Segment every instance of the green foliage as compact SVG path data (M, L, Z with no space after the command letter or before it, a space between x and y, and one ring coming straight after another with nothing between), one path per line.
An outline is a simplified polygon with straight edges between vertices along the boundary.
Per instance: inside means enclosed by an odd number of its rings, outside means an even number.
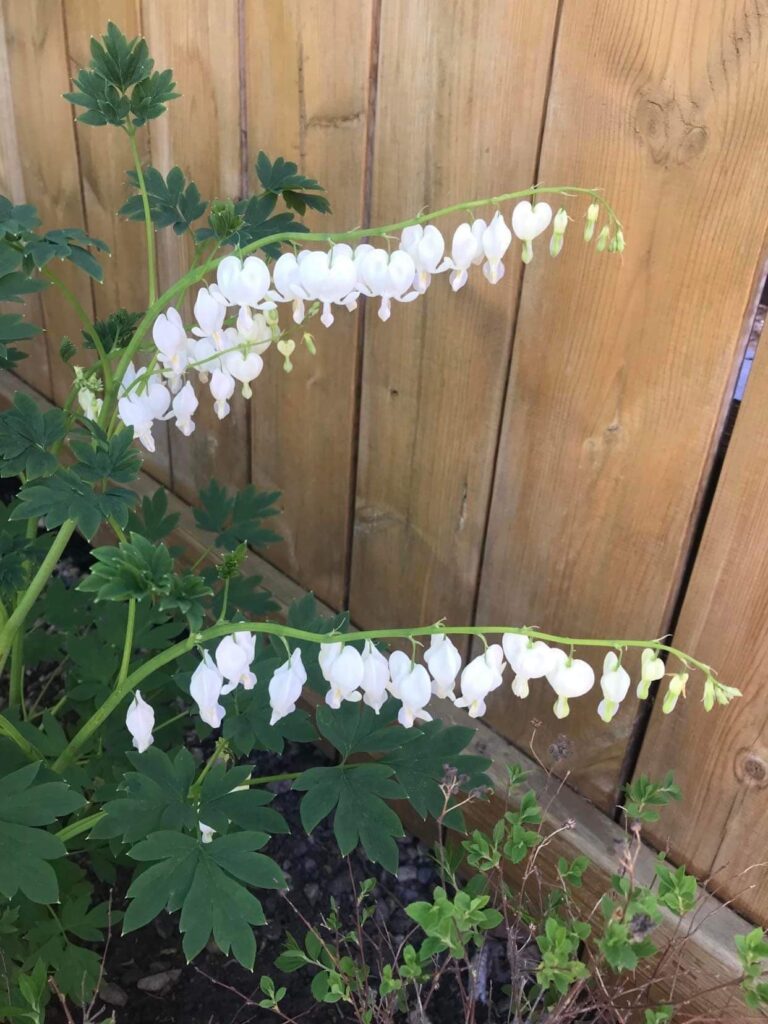
M735 937L736 948L744 975L741 986L745 1003L751 1009L760 1009L768 1007L768 938L760 928L755 928L746 934Z
M646 823L658 822L659 814L658 809L666 806L673 800L678 801L682 798L679 787L674 783L672 773L668 772L660 783L655 782L643 775L625 786L625 793L626 801L624 808L627 818Z
M57 902L60 893L56 875L49 861L66 856L66 849L61 840L43 828L82 806L83 798L62 781L45 781L45 771L42 780L38 778L42 765L39 761L4 775L0 787L0 892L9 900L19 891L31 902L49 904Z
M179 911L184 953L190 961L201 951L212 936L224 954L231 952L244 967L252 968L256 951L256 943L251 926L266 923L261 904L248 888L286 888L286 881L279 868L271 858L257 852L268 840L267 833L246 831L218 837L206 844L192 836L168 830L153 833L130 850L129 855L134 860L151 865L134 879L127 893L131 901L124 919L124 932L130 932L149 922L163 910Z
M466 892L459 891L451 899L443 888L434 889L432 902L421 901L409 904L405 909L408 916L418 924L426 936L420 952L422 958L447 950L456 958L465 956L469 945L481 946L485 938L485 933L498 926L503 919L498 910L489 907L490 895L471 896Z
M280 514L275 504L280 492L260 492L253 485L249 485L232 495L213 478L209 485L200 492L200 506L193 511L197 526L206 531L215 533L215 545L231 552L243 542L254 548L260 548L280 540L279 535L261 525L264 520Z
M135 500L134 492L121 487L107 487L98 492L93 489L92 485L78 474L76 465L75 469L66 469L59 467L55 474L36 483L25 485L19 493L19 504L12 514L13 519L43 518L48 531L60 525L71 518L86 538L91 539L104 520L113 519L120 527L125 527L129 512Z
M697 900L697 883L694 876L687 874L685 867L681 865L676 869L669 868L659 861L655 866L655 872L659 882L657 892L659 902L679 916L689 912L695 907Z
M279 157L272 163L264 151L259 151L255 167L257 175L265 193L276 198L281 197L288 208L296 211L302 217L308 208L323 214L331 212L330 204L326 197L318 194L325 191L318 182L299 173L296 164Z
M22 392L17 392L14 396L13 407L0 415L0 476L5 477L23 475L27 480L52 475L58 466L58 459L51 449L64 438L66 431L66 419L63 412L54 408L43 413L34 400Z
M139 534L151 542L156 543L163 540L170 535L177 526L180 519L180 512L169 513L167 492L163 488L158 488L151 497L145 496L141 499L140 510L133 510L129 516L127 526L128 533Z
M94 321L93 326L105 352L109 353L125 348L131 339L142 317L141 313L128 312L125 308L120 308L103 319ZM94 350L95 346L90 331L83 330L82 335L85 347Z
M563 996L575 982L588 976L587 966L578 956L580 944L590 935L591 927L584 922L575 921L566 923L554 915L546 918L543 931L535 938L541 955L541 961L536 970L537 983L545 991L551 990Z
M170 69L160 72L156 71L145 40L140 38L128 40L113 22L109 22L106 33L101 40L91 38L91 59L88 67L80 70L73 81L74 90L63 97L73 105L86 108L76 118L81 123L96 126L109 124L125 128L135 128L164 113L167 103L178 97L173 80L173 73Z
M199 190L194 182L187 182L181 169L175 165L165 178L156 168L150 166L145 168L143 173L149 201L150 214L155 227L160 228L172 227L175 234L181 235L190 229L192 223L203 216L208 205L200 196ZM141 194L137 193L129 198L118 211L120 215L135 221L144 221L144 208ZM132 187L138 189L139 181L137 172L129 169L127 176Z
M103 282L103 271L97 260L88 250L92 248L98 251L108 253L109 249L106 243L89 235L80 228L64 228L52 230L27 241L24 251L25 256L29 257L37 269L41 270L53 259L68 260L98 282Z

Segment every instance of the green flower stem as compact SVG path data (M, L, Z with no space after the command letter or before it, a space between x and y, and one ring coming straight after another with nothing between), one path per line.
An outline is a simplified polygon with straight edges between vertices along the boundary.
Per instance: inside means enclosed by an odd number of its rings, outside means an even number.
M100 811L72 823L66 826L54 834L61 842L65 843L79 835L91 829L101 820L106 816L106 811Z
M9 684L9 708L19 709L23 718L27 717L24 699L24 680L25 676L24 653L24 629L19 629L13 640L11 651L11 664ZM28 542L34 539L37 533L37 519L31 516L26 523L25 536ZM21 599L23 592L18 592L17 600Z
M4 735L15 743L30 760L34 761L45 759L40 750L27 740L10 721L0 714L0 736Z
M132 653L135 628L137 603L136 599L131 598L128 603L128 607L126 629L123 649L121 663L116 685L119 688L127 677Z
M164 666L190 652L204 643L240 631L244 631L319 644L341 640L345 642L358 642L381 639L408 639L439 634L483 637L489 635L512 633L559 644L566 647L645 648L674 655L686 665L698 667L707 675L711 674L710 667L674 647L656 640L644 641L636 640L580 638L563 637L524 627L500 626L480 626L450 627L440 624L409 629L386 629L341 633L314 633L277 623L265 622L224 622L192 635L154 656L125 678L82 726L52 766L54 771L62 771L125 698L145 679Z
M528 188L495 196L455 204L405 220L374 228L368 227L340 233L296 232L278 233L255 241L234 252L242 257L268 245L281 242L295 242L299 244L306 242L337 243L387 235L413 225L427 223L456 212L465 212L485 206L541 195L585 195L602 206L612 224L618 229L621 225L612 207L596 188L564 186L532 186ZM123 352L114 376L117 382L121 381L127 367L139 349L146 334L159 314L169 306L175 298L216 268L225 256L216 256L191 269L151 304L138 326L130 343ZM106 397L100 420L102 428L109 424L116 398L113 387L113 393ZM142 192L148 231L148 249L153 254L153 249L149 243L151 232L148 201ZM140 186L143 180L138 161L137 174ZM134 160L139 160L136 150Z
M269 783L281 781L294 780L300 777L304 773L300 771L298 772L288 772L272 775L246 779L242 784L248 786L265 785Z
M69 519L62 524L47 554L21 598L18 604L0 632L0 672L2 670L15 637L58 563L66 546L76 529L76 521Z
M58 288L66 300L71 306L80 320L93 343L96 350L103 373L105 388L112 389L112 374L109 359L106 351L91 319L88 315L74 292L50 270L46 269L41 272L54 286Z
M137 177L138 186L141 195L144 214L148 273L148 291L150 308L156 303L157 297L156 252L156 243L147 190L140 157L135 139L135 129L132 123L128 120L126 127ZM121 361L117 374L117 380L121 381L124 370L123 362Z

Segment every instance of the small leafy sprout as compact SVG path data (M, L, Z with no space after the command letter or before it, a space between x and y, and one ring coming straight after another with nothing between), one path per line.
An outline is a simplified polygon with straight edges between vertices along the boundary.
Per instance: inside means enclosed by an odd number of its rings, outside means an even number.
M667 806L672 800L679 801L683 797L679 788L674 782L672 773L668 772L660 783L652 782L647 775L642 775L632 782L626 785L625 790L626 801L623 808L627 819L646 823L652 823L659 820L659 813L657 809Z
M744 976L741 985L745 1003L751 1009L759 1009L768 1007L768 936L758 927L744 935L736 936L735 941Z

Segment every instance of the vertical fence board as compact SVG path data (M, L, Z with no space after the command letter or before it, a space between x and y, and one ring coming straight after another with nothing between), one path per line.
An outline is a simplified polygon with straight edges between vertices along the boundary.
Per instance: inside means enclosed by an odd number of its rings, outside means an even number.
M165 116L150 123L152 163L165 174L176 164L197 183L204 199L237 197L240 185L240 107L238 21L238 0L222 0L214 5L203 0L189 0L183 4L144 0L142 10L144 31L158 68L172 67L180 98L171 103ZM196 431L186 439L171 425L170 440L174 489L184 500L196 501L198 490L214 477L232 487L242 487L249 479L246 406L239 394L232 402L232 414L220 423L213 412L213 400L206 385L196 385L200 405L195 417ZM170 228L157 233L160 290L168 287L188 269L192 258L189 239L176 237ZM196 288L181 309L186 321L190 323Z
M36 0L21 4L4 0L4 13L10 72L14 83L11 94L24 188L28 201L37 206L45 229L85 226L79 179L79 166L72 123L74 113L61 96L69 87L63 14L60 0ZM75 361L82 364L90 361L90 353L83 348L80 321L58 290L49 287L40 297L46 326L53 395L57 402L63 403L70 386L73 371L59 359L58 351L63 336L67 335L79 349ZM92 312L91 285L85 274L69 264L53 262L50 267L76 295L87 312Z
M12 90L13 84L7 49L4 9L0 4L0 96L2 100L0 107L0 192L16 204L26 203L26 197L14 115ZM27 357L16 365L15 373L39 392L50 399L52 392L48 351L45 336L41 334L19 346ZM14 312L40 327L45 327L39 295L27 296L23 304L8 303L3 307L2 312Z
M768 784L768 539L768 416L768 344L760 347L729 449L673 643L713 667L724 682L742 689L743 696L728 707L705 713L701 701L702 673L692 673L688 686L688 698L666 717L657 701L637 769L656 778L671 768L683 793L683 809L664 813L659 823L648 829L649 837L664 849L669 843L673 859L684 861L702 878L712 875L712 887L751 917L768 925L768 876L765 870L765 854L768 847L768 819L766 815ZM760 869L741 874L756 864Z
M367 304L360 439L350 604L357 623L399 625L447 617L450 622L468 622L472 612L520 270L511 260L504 281L491 287L477 269L470 284L454 296L445 277L437 278L428 294L411 305L394 305L391 321L381 326L374 301ZM389 0L383 4L373 175L372 224L402 219L423 209L526 186L533 178L553 38L556 2L533 2L454 5L449 18L438 0L415 4ZM442 223L448 243L460 217Z
M117 211L130 192L125 172L133 165L128 140L122 132L112 126L98 127L76 124L83 201L89 230L95 236L103 239L110 247L112 259L102 259L105 272L104 284L94 284L95 316L102 318L122 307L135 312L146 309L148 298L146 271L146 254L143 224L128 221L117 216ZM90 61L90 37L104 35L108 19L113 20L129 39L141 33L140 0L119 0L106 7L102 0L65 0L64 9L68 48L70 78ZM142 451L147 472L166 484L170 484L170 462L167 425L157 423L153 430L157 450L152 454ZM147 130L140 130L136 136L143 162L149 162L149 142Z
M248 119L248 157L250 174L259 149L297 161L299 170L324 184L333 208L332 215L307 215L312 230L346 230L363 223L369 78L374 6L372 0L348 0L329 5L318 0L292 0L277 5L265 0L245 0L245 59ZM344 604L350 506L350 481L355 438L358 313L340 310L330 330L313 321L305 327L314 333L319 354L313 358L300 342L302 330L296 329L297 350L291 375L282 372L279 353L270 351L263 374L254 387L251 418L252 478L259 487L282 490L283 514L278 526L285 542L270 548L266 557L336 608Z
M576 636L658 636L666 631L703 479L708 471L743 344L742 322L766 225L764 142L768 129L768 48L763 40L766 3L729 0L706 17L698 5L649 0L631 4L565 0L539 179L602 185L626 222L629 244L621 260L583 252L578 220L558 262L546 258L544 245L526 274L485 556L478 621L539 624L551 631ZM536 741L541 752L562 731L574 739L573 755L565 764L579 790L604 805L612 803L635 709L630 699L610 729L596 717L597 693L577 702L571 718L563 724L552 718L553 693L543 681L523 706L510 695L488 715L491 726L522 745L529 741L531 716L544 720Z

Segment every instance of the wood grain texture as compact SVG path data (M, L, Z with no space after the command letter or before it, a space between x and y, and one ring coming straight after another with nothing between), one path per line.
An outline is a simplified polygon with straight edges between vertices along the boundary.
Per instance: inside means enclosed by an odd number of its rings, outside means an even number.
M478 622L537 624L551 632L574 636L655 637L667 631L691 530L745 342L743 324L768 219L768 195L763 187L768 114L768 8L763 0L728 0L709 18L696 3L671 4L658 0L617 5L609 0L564 3L541 162L541 182L570 180L602 186L628 226L628 246L621 260L584 251L580 238L583 204L571 203L577 221L560 260L550 261L543 250L526 271L480 590ZM533 716L544 721L537 740L542 749L562 731L572 739L571 781L603 806L612 806L635 710L631 699L609 729L596 718L597 693L577 702L567 723L552 718L552 691L542 682L523 706L509 693L488 715L491 726L524 746Z
M712 875L717 890L759 923L768 926L768 871L765 864L768 845L768 634L768 462L768 344L759 349L723 469L677 629L674 642L715 668L721 680L742 690L744 697L707 715L700 701L703 676L694 673L689 682L688 699L667 717L656 703L637 770L657 776L671 768L684 794L684 813L665 812L649 833L660 846L669 842L673 859L684 861L702 878Z
M452 622L468 622L472 614L521 265L511 259L504 281L491 287L476 268L473 280L459 294L452 294L446 276L435 279L428 295L409 305L394 304L391 321L380 324L373 301L366 313L360 434L350 602L354 618L363 625L406 625L445 617ZM372 224L404 219L422 209L526 186L533 179L557 3L532 0L511 4L504 0L455 6L449 18L439 0L412 3L389 0L383 3L373 171ZM460 217L440 224L449 243Z
M308 214L307 221L314 230L347 230L363 223L371 52L374 12L373 0L345 0L330 5L319 0L291 0L276 5L268 0L246 0L244 25L248 123L248 166L251 177L258 150L296 161L301 172L317 179L326 189L334 211L329 215ZM337 609L344 605L348 544L352 461L357 440L355 431L359 314L339 309L333 328L325 329L316 319L306 326L314 333L318 352L314 359L300 343L301 331L296 329L297 350L292 374L284 374L278 353L270 351L263 374L254 387L251 422L252 480L258 487L281 490L283 513L278 527L285 541L269 549L268 558ZM283 321L290 318L284 307Z
M12 82L11 97L24 189L28 201L37 206L44 228L86 227L79 178L79 163L73 127L73 110L61 97L69 88L65 30L61 0L33 0L27 4L5 0L3 6L10 73ZM67 335L79 350L73 361L84 365L91 361L91 353L83 347L80 320L57 289L49 287L40 297L46 329L53 397L61 404L69 393L73 370L61 361L58 354L62 338ZM51 268L76 295L89 316L93 308L90 278L69 263L53 261Z
M240 189L240 110L238 0L222 0L216 4L195 0L181 4L164 0L144 0L142 7L143 30L158 68L172 67L180 98L169 104L167 115L149 123L152 164L165 174L176 164L197 183L204 199L237 197ZM214 477L232 487L241 487L249 481L247 406L239 395L232 402L232 413L222 423L216 418L208 388L195 382L200 404L195 416L196 432L187 439L173 425L169 430L174 491L188 501L196 500L198 491ZM170 228L157 232L160 291L178 279L191 265L191 246L187 238L179 239ZM181 310L191 324L194 289Z
M13 107L11 100L12 81L7 48L4 10L0 4L0 94L5 100L0 106L0 192L16 204L26 203L26 196ZM50 397L52 393L52 386L46 337L40 334L18 346L27 356L16 368L17 375L40 393ZM45 325L39 294L28 296L23 304L8 303L0 307L3 312L16 313L43 329Z
M121 307L135 312L145 310L148 303L144 225L118 217L117 211L130 193L126 172L133 165L128 140L122 131L111 126L97 127L75 124L84 207L90 233L109 244L112 259L103 258L105 277L103 284L94 284L95 317L103 318ZM63 0L68 50L68 72L71 79L90 61L90 37L104 35L108 20L114 21L129 39L141 33L140 0ZM151 455L141 448L146 472L168 486L171 482L168 425L157 422L153 430L157 451ZM137 143L144 162L149 162L149 139L147 129L137 132Z

